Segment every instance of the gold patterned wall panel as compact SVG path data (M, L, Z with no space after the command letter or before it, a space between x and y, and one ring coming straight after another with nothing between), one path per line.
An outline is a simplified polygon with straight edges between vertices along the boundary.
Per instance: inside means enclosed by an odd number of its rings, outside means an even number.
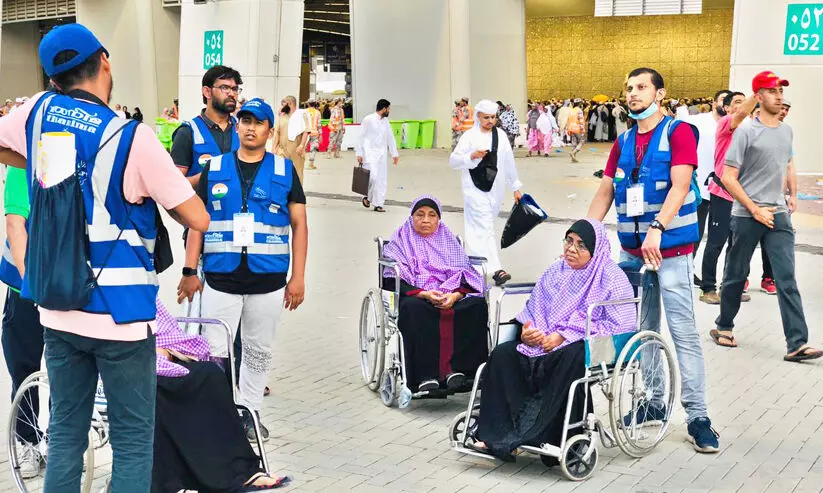
M733 15L732 9L706 11L700 15L617 17L556 17L527 19L526 27L528 95L532 99L566 98L574 96L587 98L601 93L611 96L619 96L626 73L637 67L648 66L657 69L663 75L669 95L676 97L708 97L728 85Z

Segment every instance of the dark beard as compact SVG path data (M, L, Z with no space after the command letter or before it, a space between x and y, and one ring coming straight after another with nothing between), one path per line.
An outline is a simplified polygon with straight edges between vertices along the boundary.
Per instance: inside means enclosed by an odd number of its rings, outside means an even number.
M222 113L226 114L230 114L234 112L237 106L236 100L231 102L225 101L219 101L216 99L212 99L212 105L215 110Z
M722 117L727 115L727 113L724 108L720 107L717 107L716 110L718 115Z

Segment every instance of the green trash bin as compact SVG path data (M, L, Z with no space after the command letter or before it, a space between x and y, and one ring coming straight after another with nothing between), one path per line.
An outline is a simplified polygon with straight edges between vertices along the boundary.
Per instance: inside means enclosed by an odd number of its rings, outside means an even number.
M353 118L344 118L344 124L349 125L353 124Z
M405 122L404 120L396 120L394 121L390 121L390 125L396 142L397 147L400 148L402 143L402 138L403 126Z
M161 143L167 150L171 150L173 138L174 131L182 124L178 121L165 121L160 136L159 134L159 139Z
M321 127L326 126L328 126L330 120L328 119L320 119L320 125Z
M419 148L418 141L419 130L421 121L417 120L406 120L402 143L402 148L407 149Z
M429 149L433 148L433 144L435 125L436 120L431 119L429 120L424 120L419 122L419 130L417 138L417 148Z

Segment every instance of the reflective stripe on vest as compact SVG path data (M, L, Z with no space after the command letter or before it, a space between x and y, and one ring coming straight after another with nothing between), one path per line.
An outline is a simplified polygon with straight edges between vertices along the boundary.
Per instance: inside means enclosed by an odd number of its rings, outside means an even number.
M637 126L619 136L620 153L618 163L621 179L615 179L615 205L618 219L617 232L622 246L626 248L640 248L651 223L660 211L671 188L671 149L669 138L676 125L681 124L666 116L654 131L641 163L637 163L635 154ZM672 248L697 242L699 235L697 220L698 193L693 182L676 216L667 225L661 239L661 248ZM642 215L628 218L626 201L628 188L636 183L643 185L644 202ZM636 179L632 174L637 168Z
M474 111L472 107L467 105L464 109L468 115L461 123L463 132L471 129L474 125Z
M21 289L22 281L19 271L15 265L14 261L8 240L6 240L3 250L2 257L0 261L0 280L6 285L19 291Z
M250 271L257 273L284 273L288 271L290 256L289 238L290 230L290 218L288 212L288 194L291 189L293 171L289 160L267 153L252 184L247 191L246 211L254 216L254 243L249 247L234 246L234 214L244 212L241 180L234 152L214 158L211 162L207 179L208 185L207 209L211 218L208 232L203 237L204 271L211 273L233 273L237 268L245 253Z
M150 198L139 205L126 203L123 194L123 176L137 125L118 117L109 108L62 95L49 95L37 102L27 125L27 143L30 149L36 149L42 133L68 130L75 135L79 179L86 213L90 265L95 275L100 274L89 304L82 309L87 312L110 314L117 324L154 320L156 313L157 276L153 266L153 254L157 232L155 224L156 206ZM36 153L28 157L27 178L31 181L36 174ZM74 123L66 125L66 119L71 119ZM82 120L84 127L77 126Z

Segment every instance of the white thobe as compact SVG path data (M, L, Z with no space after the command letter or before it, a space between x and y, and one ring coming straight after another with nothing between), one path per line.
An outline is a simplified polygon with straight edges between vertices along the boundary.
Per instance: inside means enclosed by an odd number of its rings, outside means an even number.
M499 239L495 230L495 223L503 203L506 185L513 191L518 191L522 186L516 170L513 152L505 133L501 129L495 128L498 133L497 166L498 172L490 192L483 192L474 185L469 171L477 167L482 159L472 159L471 154L478 150L487 150L491 149L492 132L483 132L479 127L474 127L463 134L450 158L450 166L454 169L462 170L462 186L464 197L464 227L467 251L470 255L486 257L488 270L493 273L501 268L498 249Z
M363 167L370 170L370 177L368 193L368 199L374 207L383 207L385 202L387 185L387 156L388 152L394 158L399 156L396 143L388 119L380 117L377 113L372 113L364 118L361 123L361 134L356 146L356 157L363 157Z

